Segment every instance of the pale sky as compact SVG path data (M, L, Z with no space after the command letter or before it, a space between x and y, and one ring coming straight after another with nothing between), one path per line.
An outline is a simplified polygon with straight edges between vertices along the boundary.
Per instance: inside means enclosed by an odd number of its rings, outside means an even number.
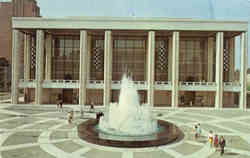
M129 17L133 16L140 17L156 17L179 18L186 18L207 19L230 20L246 20L250 22L250 0L66 0L37 0L39 6L41 10L41 15L44 17L56 17L79 16L104 16L125 17ZM239 40L236 40L236 68L240 68ZM250 69L250 50L248 53L248 66ZM248 43L250 49L250 39ZM248 29L250 30L250 26Z

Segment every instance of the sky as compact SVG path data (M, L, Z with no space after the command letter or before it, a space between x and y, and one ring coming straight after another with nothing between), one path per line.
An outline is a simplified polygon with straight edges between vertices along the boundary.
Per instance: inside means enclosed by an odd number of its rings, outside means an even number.
M72 1L66 0L37 0L39 7L40 5L41 15L44 17L59 17L82 16L102 16L125 17L155 17L178 18L186 18L205 19L228 20L241 20L250 21L250 0L70 0ZM239 39L236 39L236 69L240 68ZM250 69L250 50L248 53L248 66ZM248 45L250 49L250 40L248 40ZM250 31L250 24L248 28Z

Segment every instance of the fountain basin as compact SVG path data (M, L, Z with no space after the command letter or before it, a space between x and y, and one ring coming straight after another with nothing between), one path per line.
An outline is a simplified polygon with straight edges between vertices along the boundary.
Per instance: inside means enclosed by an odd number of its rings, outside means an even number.
M78 135L81 139L94 144L105 146L117 147L136 148L148 147L165 145L168 144L175 142L183 138L184 134L182 132L178 127L171 123L166 121L158 120L158 125L160 128L157 132L151 135L129 136L130 135L123 136L125 135L118 136L120 135L111 135L102 131L97 128L98 124L98 121L94 119L90 119L78 125Z

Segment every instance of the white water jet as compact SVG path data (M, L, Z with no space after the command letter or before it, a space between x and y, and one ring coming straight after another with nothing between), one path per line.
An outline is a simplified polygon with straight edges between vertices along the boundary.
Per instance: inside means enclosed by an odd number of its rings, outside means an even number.
M157 132L158 128L157 124L157 120L153 119L152 115L151 114L151 107L146 104L140 105L139 100L139 96L135 87L132 80L125 75L124 74L122 81L119 99L119 103L111 103L105 112L103 117L100 118L99 129L107 133L113 134L116 135L134 135L132 136L141 135L149 135L154 133Z

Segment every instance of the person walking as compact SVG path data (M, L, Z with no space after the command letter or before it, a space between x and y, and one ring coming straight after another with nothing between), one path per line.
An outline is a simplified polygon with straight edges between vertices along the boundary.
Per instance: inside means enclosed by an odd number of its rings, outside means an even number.
M196 141L198 137L198 130L197 132L198 126L196 125L194 125L194 137Z
M214 132L210 131L208 136L208 140L210 145L210 147L212 147L213 141L213 133Z
M59 107L62 112L63 110L63 103L62 98L59 103Z
M71 124L73 120L73 110L69 112L68 113L68 123Z
M224 153L224 149L226 145L226 142L223 136L221 136L220 139L219 143L221 150L220 155L222 156Z
M201 130L200 123L198 123L197 126L197 137L200 138L201 134Z
M218 140L219 142L218 137L218 136L219 135L215 134L214 139L214 146L217 151L218 145Z

